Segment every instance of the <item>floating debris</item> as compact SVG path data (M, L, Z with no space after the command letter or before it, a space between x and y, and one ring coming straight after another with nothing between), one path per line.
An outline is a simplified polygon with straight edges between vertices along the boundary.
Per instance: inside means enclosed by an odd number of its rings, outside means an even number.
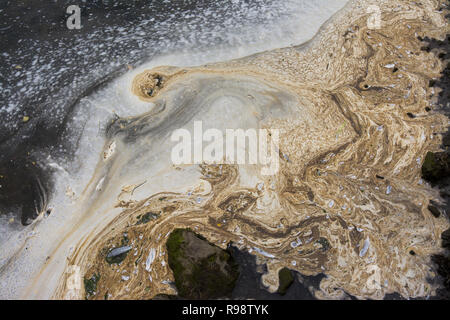
M387 186L386 193L387 195L391 193L392 189L392 187L391 186Z
M265 251L256 247L253 247L255 251L264 256L270 258L275 258L275 256L269 253L268 253Z
M362 257L366 255L364 254L366 254L368 250L370 245L370 241L369 238L365 238L367 239L364 242L363 247L360 251L359 256Z
M111 264L117 264L121 262L125 259L127 254L132 248L131 246L121 246L123 247L116 248L111 250L106 257L107 262Z
M145 267L146 270L149 271L151 270L151 265L153 262L156 256L156 251L153 247L150 251L148 256L146 260Z
M302 241L299 239L296 240L298 241L292 241L291 243L291 247L294 248L298 247L298 246L302 245Z
M114 141L112 141L104 152L103 155L103 160L105 161L111 157L114 153L116 148L116 142Z

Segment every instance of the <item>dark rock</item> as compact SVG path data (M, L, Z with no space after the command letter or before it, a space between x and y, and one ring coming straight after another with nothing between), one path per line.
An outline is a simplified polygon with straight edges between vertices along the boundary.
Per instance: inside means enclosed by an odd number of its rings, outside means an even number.
M294 277L291 271L287 268L284 268L279 271L279 284L278 293L282 295L285 295L287 291L294 281Z
M422 177L433 184L438 184L440 180L450 175L450 159L447 153L443 152L437 153L428 152L423 163L422 168Z
M185 299L213 299L230 297L239 276L239 268L228 250L223 250L205 240L200 238L190 230L177 229L172 232L167 241L166 245L168 253L168 258L169 266L173 271L175 282L179 297Z

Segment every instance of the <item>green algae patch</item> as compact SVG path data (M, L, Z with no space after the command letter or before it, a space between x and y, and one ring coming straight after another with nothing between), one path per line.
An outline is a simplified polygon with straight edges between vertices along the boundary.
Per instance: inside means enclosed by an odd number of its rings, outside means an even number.
M282 295L285 295L287 291L294 281L294 277L291 271L287 268L284 268L279 271L279 284L278 293Z
M97 284L100 278L100 275L98 274L93 274L91 278L84 278L85 298L88 299L91 297L95 295L97 288Z
M168 253L168 263L174 275L175 281L175 285L178 291L178 297L185 299L213 299L229 297L233 291L236 281L239 276L239 268L230 254L226 251L210 243L200 236L189 230L177 229L172 232L167 241L166 245Z
M184 267L182 261L184 257L183 252L183 242L184 244L183 229L175 229L170 235L167 241L166 245L168 252L168 260L169 266L173 272L176 279L175 280L176 286L178 277L178 285L180 285L184 274Z

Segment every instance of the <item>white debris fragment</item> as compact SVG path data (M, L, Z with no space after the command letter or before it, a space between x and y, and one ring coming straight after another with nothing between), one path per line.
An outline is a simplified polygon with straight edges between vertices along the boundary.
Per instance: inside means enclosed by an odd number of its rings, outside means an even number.
M97 190L95 191L100 191L102 189L103 183L105 179L105 177L103 177L98 183L95 189Z
M271 254L266 252L263 250L256 247L254 247L254 250L264 256L270 258L275 258L275 256Z
M145 269L148 271L152 270L151 269L151 265L153 262L156 256L156 249L152 248L151 248L148 256L146 260L146 264Z
M369 238L365 238L367 239L364 242L363 247L360 251L359 256L362 257L366 254L368 250L370 245L370 241Z
M294 248L298 247L298 246L302 245L302 241L299 239L296 240L298 241L292 241L291 243L291 247Z
M391 193L392 187L391 186L387 186L386 193L387 195Z

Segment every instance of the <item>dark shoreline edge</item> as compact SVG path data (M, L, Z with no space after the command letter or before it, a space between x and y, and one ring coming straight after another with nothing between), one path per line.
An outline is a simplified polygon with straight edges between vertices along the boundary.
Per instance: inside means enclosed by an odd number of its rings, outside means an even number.
M432 187L438 187L443 202L430 201L428 208L434 217L438 217L443 213L450 221L450 128L448 131L442 134L443 140L441 147L443 151L433 153L429 152L426 157L422 169L422 176L424 180L430 183ZM428 52L434 53L446 66L442 72L441 77L435 80L430 80L429 87L439 88L440 90L437 96L437 102L434 109L427 109L428 112L439 112L450 118L450 34L447 34L444 41L427 37L423 38L417 37L423 44L422 50ZM442 288L437 290L437 296L433 299L441 299L450 300L450 228L441 234L443 253L431 256L431 260L436 267L436 272L438 275L434 281L438 281ZM445 18L450 21L450 1L447 0L443 2L438 10L446 13Z

